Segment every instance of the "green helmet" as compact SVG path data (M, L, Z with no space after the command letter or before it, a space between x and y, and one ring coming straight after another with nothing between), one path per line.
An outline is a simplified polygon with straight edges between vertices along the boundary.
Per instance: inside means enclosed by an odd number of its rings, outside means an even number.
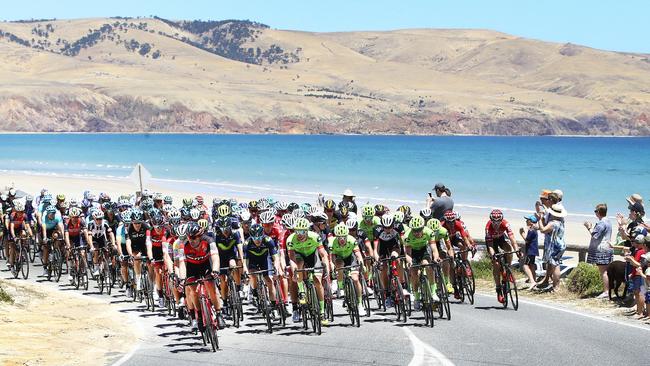
M374 216L375 212L375 210L373 206L369 205L365 205L362 209L362 216L366 217L370 217Z
M405 214L401 211L395 211L393 215L396 222L401 223L403 222Z
M347 237L349 234L349 230L346 224L342 223L340 223L335 226L334 231L335 236L340 237Z
M230 206L223 204L225 205L220 205L217 210L219 217L224 217L229 216L232 212Z
M421 217L417 216L417 217L412 218L409 224L410 228L414 230L418 230L423 228L425 224L424 219Z
M436 232L440 229L440 221L434 217L427 222L427 227L433 231Z
M308 230L310 225L310 222L305 218L298 218L300 219L296 220L294 227L294 230Z
M194 201L190 198L184 198L182 202L183 202L183 206L187 207L191 207L193 202L191 201Z

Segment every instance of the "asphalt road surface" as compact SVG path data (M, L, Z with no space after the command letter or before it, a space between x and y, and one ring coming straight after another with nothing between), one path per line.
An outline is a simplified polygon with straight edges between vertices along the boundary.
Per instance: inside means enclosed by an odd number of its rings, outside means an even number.
M114 291L111 296L97 294L92 280L88 292L75 290L68 286L64 275L59 283L48 282L44 277L35 277L42 274L41 266L31 268L29 281L79 294L100 298L113 304L118 311L130 314L134 326L140 327L145 334L144 341L134 347L134 351L114 362L120 365L154 366L173 365L315 365L418 365L422 364L489 365L553 365L566 364L609 365L616 364L639 365L647 364L646 350L650 344L650 327L631 322L608 319L553 306L520 301L519 311L502 309L495 296L477 295L475 304L451 304L452 320L436 320L434 328L424 327L424 319L418 311L406 323L396 322L394 312L374 312L371 317L362 319L360 328L351 327L344 309L337 300L335 321L323 329L323 334L319 336L303 331L300 325L294 324L288 318L287 327L267 335L264 320L245 305L245 319L239 328L230 327L218 332L220 348L215 354L190 331L186 322L168 317L164 311L148 312L144 305L127 300L122 291ZM2 262L1 278L12 277Z

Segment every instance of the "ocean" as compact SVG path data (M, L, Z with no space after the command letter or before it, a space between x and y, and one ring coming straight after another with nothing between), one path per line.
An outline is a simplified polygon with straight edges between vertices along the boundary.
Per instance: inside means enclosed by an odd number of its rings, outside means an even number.
M430 136L247 135L130 134L1 134L0 170L33 174L108 177L127 177L138 162L143 164L156 180L172 186L194 184L205 193L212 187L225 187L246 196L274 196L280 199L313 199L318 192L337 198L345 188L351 188L358 197L357 202L383 202L393 207L403 202L419 207L435 183L442 182L450 189L458 207L496 207L529 211L542 188L562 189L565 195L564 203L570 213L591 216L596 203L607 202L611 212L626 212L625 197L635 192L647 197L650 178L650 138Z

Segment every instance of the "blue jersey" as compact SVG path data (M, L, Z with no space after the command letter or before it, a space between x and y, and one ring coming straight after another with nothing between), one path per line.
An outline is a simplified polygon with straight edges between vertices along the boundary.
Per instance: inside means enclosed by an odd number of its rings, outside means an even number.
M51 230L55 228L60 224L63 222L62 217L59 211L58 210L55 214L54 219L50 220L47 214L43 216L41 221L43 226L48 230Z
M257 261L262 260L266 261L269 256L273 256L278 254L278 248L274 240L268 236L264 236L259 246L256 245L252 239L248 239L243 249L244 257L250 261Z

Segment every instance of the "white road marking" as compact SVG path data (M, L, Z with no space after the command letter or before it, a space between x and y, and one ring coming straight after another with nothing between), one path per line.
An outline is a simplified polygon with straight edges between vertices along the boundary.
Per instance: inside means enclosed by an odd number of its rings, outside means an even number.
M430 365L437 364L435 365L453 366L454 364L436 349L420 340L410 329L403 327L402 329L412 343L414 351L414 356L408 366Z
M626 322L595 315L584 313L543 303L525 300L520 298L518 303L522 303L563 312L592 319L598 320L615 324L629 327L646 331L650 331L650 327L641 325L638 325ZM493 297L492 295L482 294L476 293L479 295L486 297Z

